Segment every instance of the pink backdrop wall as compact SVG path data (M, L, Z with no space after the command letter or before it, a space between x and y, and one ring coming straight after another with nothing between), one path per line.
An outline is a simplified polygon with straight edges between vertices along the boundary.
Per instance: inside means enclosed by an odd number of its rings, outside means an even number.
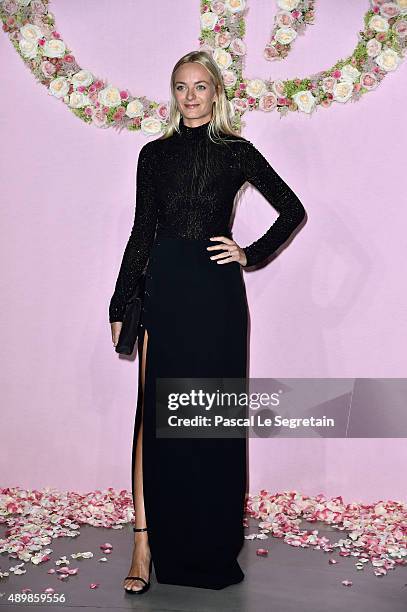
M1 278L2 288L1 349L2 404L1 485L87 490L109 486L130 488L130 458L137 387L137 362L119 359L111 345L108 305L132 221L137 155L147 136L87 127L37 84L3 33L0 37L0 68L2 87L0 103L2 202ZM250 113L243 135L253 141L303 201L309 220L289 247L265 269L245 274L251 317L251 377L406 377L405 234L407 215L403 200L405 123L404 114L407 68L405 64L360 102L318 111L312 118L296 113L281 120L277 114ZM148 5L127 0L116 2L85 0L80 4L54 0L51 4L60 33L84 67L115 85L160 101L168 100L168 77L176 59L196 46L199 33L199 2L152 0ZM250 443L250 491L295 489L312 494L321 491L349 499L405 498L405 489L393 467L407 462L406 440L253 439ZM276 7L268 0L252 0L247 25L248 56L245 73L251 77L285 78L306 75L328 67L351 52L369 2L363 0L318 3L317 22L297 43L288 59L278 65L261 58ZM262 234L277 215L257 191L250 187L239 204L234 226L234 237L242 247Z

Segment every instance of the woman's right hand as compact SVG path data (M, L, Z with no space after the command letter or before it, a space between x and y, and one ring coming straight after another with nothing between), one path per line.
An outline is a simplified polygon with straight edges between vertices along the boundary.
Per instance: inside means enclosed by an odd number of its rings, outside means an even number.
M116 347L118 342L119 337L122 325L122 321L117 321L119 322L112 322L111 325L111 329L113 346Z

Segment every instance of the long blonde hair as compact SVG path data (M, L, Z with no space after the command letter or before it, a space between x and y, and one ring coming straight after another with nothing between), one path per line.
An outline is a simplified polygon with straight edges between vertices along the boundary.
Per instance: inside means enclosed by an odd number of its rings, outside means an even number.
M218 99L213 101L212 110L212 117L208 126L208 135L211 140L215 142L225 142L226 139L222 137L221 132L237 137L239 134L234 130L230 112L229 102L226 95L223 79L218 66L210 54L204 51L192 51L183 56L178 60L173 69L171 74L170 85L171 99L170 99L168 124L163 134L159 139L165 139L173 135L175 131L180 132L179 126L181 115L177 103L175 95L175 72L182 64L195 62L200 64L206 68L209 73L218 95Z

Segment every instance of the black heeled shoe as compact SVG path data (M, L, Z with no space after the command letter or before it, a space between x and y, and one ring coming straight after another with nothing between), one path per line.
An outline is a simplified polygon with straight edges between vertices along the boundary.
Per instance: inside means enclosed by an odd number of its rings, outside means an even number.
M137 590L133 590L129 588L125 588L126 593L133 594L142 594L146 592L149 588L150 586L150 577L152 566L152 558L150 558L149 569L149 580L148 582L143 578L139 576L127 576L124 580L131 579L137 579L145 583L142 589ZM149 529L145 528L137 528L133 527L133 531L136 532L146 531Z

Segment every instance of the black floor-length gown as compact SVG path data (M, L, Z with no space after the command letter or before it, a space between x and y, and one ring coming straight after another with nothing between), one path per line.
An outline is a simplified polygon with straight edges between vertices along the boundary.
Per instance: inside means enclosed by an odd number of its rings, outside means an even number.
M185 126L181 117L179 131L166 139L157 138L145 144L140 151L137 172L136 206L134 224L125 251L109 309L109 322L122 321L126 303L141 273L146 269L147 277L141 329L138 341L139 361L139 381L132 461L132 490L134 499L135 447L143 403L143 491L149 542L156 578L161 583L219 589L241 581L244 575L236 559L244 542L243 517L246 482L246 440L242 438L160 438L155 435L156 418L155 385L157 377L168 378L245 378L247 374L247 303L241 267L237 261L221 264L209 257L221 251L207 251L206 247L217 243L208 238L219 236L231 237L230 222L235 196L246 180L256 186L281 215L261 238L244 249L248 267L262 261L285 241L304 217L305 211L299 199L250 141L238 136L223 135L228 141L218 144L210 140L207 129L209 122L196 127ZM141 358L145 329L148 333L144 399L141 390Z

